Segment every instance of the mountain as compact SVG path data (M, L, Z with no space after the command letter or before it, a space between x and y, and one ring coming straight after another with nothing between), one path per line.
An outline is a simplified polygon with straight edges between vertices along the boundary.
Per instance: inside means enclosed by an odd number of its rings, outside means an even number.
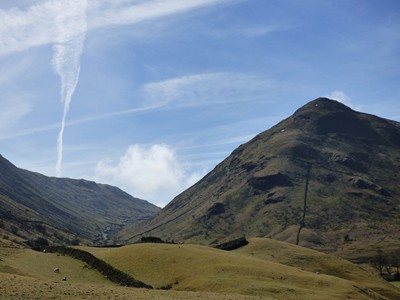
M339 102L325 98L318 98L297 110L293 115L239 147L227 158L196 184L175 198L149 223L130 239L135 240L141 235L156 236L177 241L187 241L214 244L243 235L268 237L330 252L340 253L344 256L369 256L367 248L374 252L378 246L399 249L400 227L400 123L353 110Z
M159 208L145 201L133 197L115 187L84 180L47 177L43 175L18 168L0 155L0 231L5 235L11 235L18 240L31 240L40 237L58 243L76 243L80 241L93 244L101 244L114 238L119 229L128 224L135 224L151 218L158 212Z

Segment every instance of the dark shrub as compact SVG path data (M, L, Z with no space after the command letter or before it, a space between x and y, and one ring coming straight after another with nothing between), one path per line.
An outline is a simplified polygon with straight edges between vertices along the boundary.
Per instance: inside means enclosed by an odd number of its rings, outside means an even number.
M248 244L249 243L246 239L245 237L242 237L240 238L220 244L214 247L215 248L228 251L234 250L244 246Z
M49 243L47 239L40 237L36 239L32 239L27 242L27 243L32 249L39 250L42 248L50 246L49 245Z
M148 237L142 237L141 239L141 243L167 243L161 239L162 238L150 236Z

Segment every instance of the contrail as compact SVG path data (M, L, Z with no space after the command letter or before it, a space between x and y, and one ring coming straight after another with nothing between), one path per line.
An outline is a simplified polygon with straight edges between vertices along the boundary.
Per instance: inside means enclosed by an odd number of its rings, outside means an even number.
M56 42L53 46L53 55L52 64L54 69L61 79L61 100L64 105L60 131L59 132L57 142L57 161L55 169L57 178L61 176L61 171L63 156L63 139L66 119L74 92L79 79L80 67L80 57L82 53L87 27L86 14L87 0L60 0L54 3L57 7L58 12L55 18L57 31L58 36Z

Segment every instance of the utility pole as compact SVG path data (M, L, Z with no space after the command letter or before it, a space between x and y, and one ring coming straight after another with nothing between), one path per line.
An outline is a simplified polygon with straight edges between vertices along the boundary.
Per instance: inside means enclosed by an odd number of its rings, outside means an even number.
M305 221L307 206L307 202L308 188L310 176L310 172L312 164L309 161L307 164L307 170L305 186L304 197L303 212L302 219L300 223L299 229L297 234L296 245L300 244L299 243L300 237L300 233L302 228L305 227Z

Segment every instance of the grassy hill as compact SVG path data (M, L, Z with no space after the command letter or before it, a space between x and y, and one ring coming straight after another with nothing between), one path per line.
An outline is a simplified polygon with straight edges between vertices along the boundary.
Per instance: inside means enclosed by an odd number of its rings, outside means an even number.
M341 278L354 282L361 286L365 287L378 293L386 296L390 299L396 299L399 295L400 290L393 290L391 284L381 279L373 268L367 265L356 265L344 259L331 255L325 254L321 252L306 248L275 240L262 238L252 238L248 246L235 250L235 252L245 254L290 266L303 270L315 273L324 274Z
M157 236L167 240L183 241L206 244L211 244L245 235L249 237L261 236L294 243L299 239L300 245L357 259L367 253L373 254L379 245L397 252L400 247L400 220L398 216L400 209L400 123L355 111L338 102L324 98L319 98L298 109L293 115L239 147L200 181L171 201L155 218L139 231L125 237L134 242L142 235ZM308 187L304 206L306 182Z
M263 238L264 239L251 239L249 245L237 250L229 252L199 245L183 244L140 244L130 245L119 248L82 248L104 261L146 283L156 287L167 287L178 291L217 292L223 295L249 295L277 299L395 299L400 296L400 291L377 276L347 261L309 249L285 243Z
M82 262L63 255L39 252L24 248L7 240L0 240L0 299L172 299L312 299L381 299L399 299L400 290L364 269L342 259L298 246L265 238L253 238L247 246L230 252L199 245L183 244L137 244L114 248L77 247L89 252L120 270L156 288L152 290L122 287L112 283L95 270L89 268ZM61 270L59 274L52 271L57 267ZM67 281L61 280L65 276Z
M163 299L167 300L178 299L224 299L243 300L260 299L254 297L243 295L234 295L227 297L223 295L209 292L187 292L156 290L139 289L122 287L112 283L99 273L86 267L84 263L66 256L61 256L56 254L37 252L29 249L23 248L19 245L6 240L0 239L0 299L19 299L23 300L28 299ZM54 273L53 271L56 266L60 269L60 273ZM61 280L64 277L68 277L66 281Z

